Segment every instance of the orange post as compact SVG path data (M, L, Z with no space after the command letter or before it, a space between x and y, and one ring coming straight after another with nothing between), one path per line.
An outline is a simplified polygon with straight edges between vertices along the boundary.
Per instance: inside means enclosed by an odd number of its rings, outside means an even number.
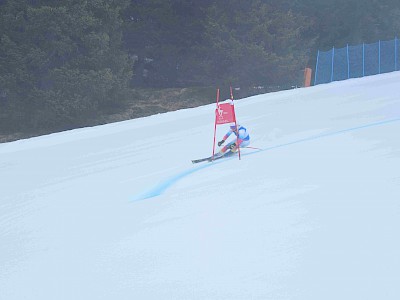
M304 75L304 87L310 87L311 85L311 81L312 69L310 68L305 68Z

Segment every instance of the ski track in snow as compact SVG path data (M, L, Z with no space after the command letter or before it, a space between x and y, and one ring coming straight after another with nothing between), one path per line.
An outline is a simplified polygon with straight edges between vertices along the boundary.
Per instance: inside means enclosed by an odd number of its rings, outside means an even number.
M197 167L191 168L169 178L159 183L150 189L137 195L133 197L132 201L139 201L148 199L162 195L164 192L181 180L192 174L204 169L223 163L235 158L236 157L228 157L228 158L218 161L211 163L206 163L202 165ZM386 125L400 121L400 118L393 119L370 123L358 126L327 133L317 135L306 138L299 139L291 142L280 144L255 151L250 153L242 154L242 156L247 156L256 154L260 152L268 151L297 144L303 143L320 139L324 138L338 135L369 128L374 127Z

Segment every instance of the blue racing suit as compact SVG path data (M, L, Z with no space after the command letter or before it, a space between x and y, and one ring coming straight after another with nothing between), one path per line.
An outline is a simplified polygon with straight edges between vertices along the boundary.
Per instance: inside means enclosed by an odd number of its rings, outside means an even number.
M222 139L223 141L227 140L232 133L234 133L235 134L237 138L226 145L220 150L220 153L223 154L229 149L230 149L231 145L235 143L236 145L235 149L233 149L234 152L238 145L241 148L248 146L250 143L250 136L246 128L241 125L237 125L238 131L235 130L237 129L231 127L229 131L226 133Z

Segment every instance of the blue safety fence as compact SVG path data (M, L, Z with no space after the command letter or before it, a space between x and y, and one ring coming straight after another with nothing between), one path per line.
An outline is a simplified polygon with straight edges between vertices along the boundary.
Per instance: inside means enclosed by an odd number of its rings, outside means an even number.
M380 41L376 43L353 46L347 46L343 48L333 48L329 51L318 51L315 72L314 85L353 78L373 75L395 71L399 71L400 67L398 61L400 52L398 39L396 37L394 40L386 41Z

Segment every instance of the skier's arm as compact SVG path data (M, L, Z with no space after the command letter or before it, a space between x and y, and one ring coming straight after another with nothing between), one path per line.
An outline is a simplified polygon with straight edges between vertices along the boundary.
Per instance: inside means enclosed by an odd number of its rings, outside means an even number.
M224 144L224 143L227 139L232 133L233 131L231 130L227 132L224 136L221 141L218 142L218 146L220 146Z
M225 136L221 139L225 141L226 141L232 133L234 131L230 130L224 135Z
M237 139L237 146L239 146L243 143L246 138L248 138L248 135L246 135L246 130L239 130L239 133ZM240 138L241 137L243 138Z

